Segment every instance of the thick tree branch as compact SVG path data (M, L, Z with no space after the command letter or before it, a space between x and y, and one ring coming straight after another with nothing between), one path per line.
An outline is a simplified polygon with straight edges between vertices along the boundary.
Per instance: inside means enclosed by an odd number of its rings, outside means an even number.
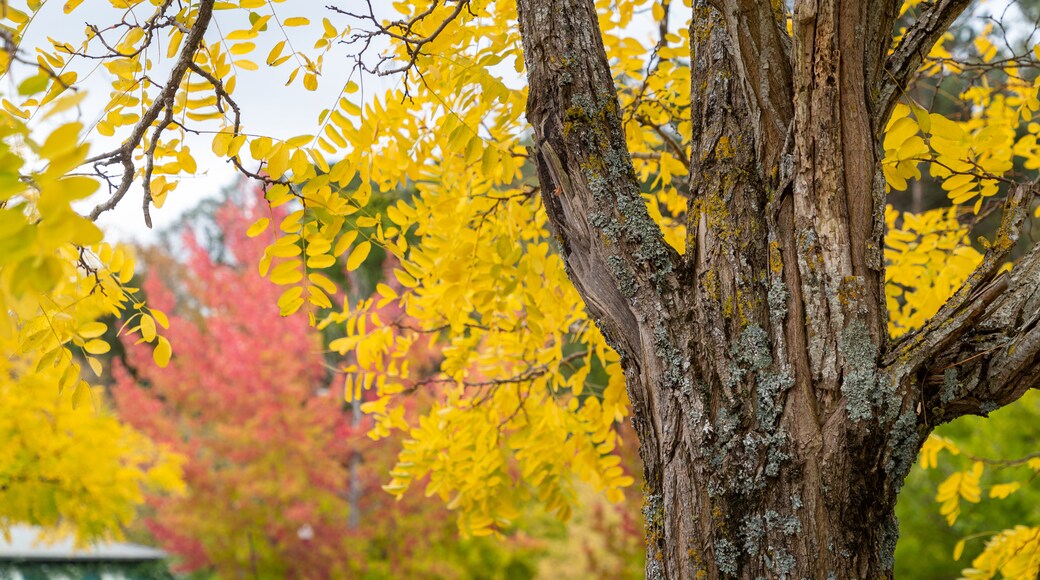
M922 381L925 410L932 422L944 422L966 414L985 415L1016 400L1029 390L1040 388L1040 246L1036 246L1008 273L1001 274L978 292L983 296L995 296L985 308L971 328L931 360Z
M917 71L933 46L971 2L971 0L938 0L928 6L915 23L907 30L899 44L888 58L886 66L886 74L881 77L877 89L877 103L875 121L875 130L879 135L886 122L892 108L898 100L913 74Z
M760 159L768 171L777 166L781 152L775 145L782 144L793 116L791 46L790 38L784 29L786 19L783 9L784 3L761 2L754 0L713 0L712 2L724 17L731 44L737 57L734 62L738 71L737 75L758 117L756 125ZM694 18L704 18L703 13Z
M921 365L946 349L979 322L992 302L1000 298L1000 284L994 280L1018 239L1021 227L1027 216L1030 204L1036 193L1038 183L1022 184L1012 189L1005 201L1001 225L989 250L965 283L922 328L905 336L890 350L885 362L890 367L901 366L904 374L914 372Z
M665 243L659 227L649 216L628 152L613 78L606 58L594 3L590 0L555 0L535 2L518 1L520 27L529 79L528 120L534 128L538 168L544 204L570 270L571 277L609 340L628 354L642 353L642 342L632 304L661 304L663 294L675 288L672 271L679 261L675 251Z
M920 418L929 424L948 421L965 414L985 414L1014 401L1031 388L1040 388L1040 248L1036 246L1008 273L998 273L1019 238L1020 230L1039 185L1035 182L1014 187L1005 202L1002 222L992 246L962 288L919 330L904 337L889 352L884 361L890 375L898 382L910 381L918 386L913 394L921 403Z

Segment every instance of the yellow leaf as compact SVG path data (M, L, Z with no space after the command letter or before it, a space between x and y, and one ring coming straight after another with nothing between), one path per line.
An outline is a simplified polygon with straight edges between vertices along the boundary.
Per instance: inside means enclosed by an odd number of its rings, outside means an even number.
M371 249L371 243L368 241L363 241L352 250L346 264L347 270L352 271L356 270L364 261L367 257Z
M332 308L332 304L330 300L323 290L316 286L309 286L308 289L309 301L320 308ZM313 319L311 323L312 327L314 324ZM314 313L308 313L312 315Z
M301 219L304 217L305 211L301 209L293 212L286 216L282 221L279 226L282 231L289 234L292 234L300 232L302 228Z
M270 218L261 218L258 220L248 228L246 235L251 238L257 237L264 232L267 228L270 222Z
M962 539L957 542L953 551L953 557L955 561L959 560L963 553L965 546L966 540Z
M269 66L273 66L275 62L277 62L286 43L286 41L284 40L278 43L272 48L267 57L266 62Z
M6 99L2 99L0 102L5 110L14 115L22 119L29 119L31 115L29 111L21 109L16 106L12 103Z
M77 409L84 404L89 401L92 403L92 399L89 384L85 381L81 380L77 385L77 386L72 397L72 405L74 409Z
M151 342L155 339L157 330L155 320L147 314L141 312L140 321L140 330L142 338L147 342Z
M918 125L915 119L911 117L903 117L889 124L885 135L884 144L886 149L894 149L901 145L909 138L917 134L918 130Z
M284 285L293 284L303 279L303 274L299 268L301 264L301 260L295 259L283 262L274 268L271 272L269 278L271 282L280 285Z
M308 280L313 284L319 287L328 294L334 294L338 291L336 285L327 277L322 274L316 272L308 274Z
M240 43L233 44L230 48L230 53L234 55L243 55L253 51L257 45L252 42L238 42Z
M333 253L337 257L342 255L353 243L356 239L358 235L358 230L351 230L342 235L338 240L334 248Z
M989 498L1005 499L1021 487L1021 483L1016 481L1017 482L1012 482L1000 484L996 484L991 487Z
M659 21L663 20L665 16L665 12L661 2L655 2L652 6L652 16L655 21Z
M322 269L327 268L335 264L336 261L334 257L328 254L320 254L310 257L307 261L308 268Z
M99 339L94 339L85 343L83 349L90 354L98 355L105 354L111 350L109 343Z
M323 18L323 23L324 33L325 37L334 37L338 34L336 29L328 18Z
M77 334L86 339L96 338L104 334L107 329L107 325L101 322L90 322L79 327Z
M79 378L80 367L75 364L70 364L64 371L59 381L58 385L60 394L74 382Z
M167 315L163 312L157 309L151 308L150 310L151 314L162 328L167 329L169 328L169 321Z
M103 370L101 362L97 359L93 357L86 357L87 362L95 376L101 377Z
M254 30L236 30L228 34L225 38L225 40L230 41L247 40L252 39L257 37L258 32Z
M178 152L177 157L178 161L185 172L193 174L197 172L197 165L189 150L186 147Z
M395 269L393 273L397 280L405 287L411 288L417 286L417 281L410 274L405 271L401 269Z
M941 114L933 113L929 115L931 127L931 135L952 141L961 141L966 135L963 129L956 123L951 121Z
M278 304L281 316L288 316L295 312L304 304L304 300L302 296L303 288L299 286L295 286L285 291L278 299Z
M309 19L302 17L291 17L284 20L282 24L286 27L292 27L305 26L309 24Z
M168 340L164 337L160 336L152 353L154 362L161 368L165 368L168 364L172 355L172 348Z

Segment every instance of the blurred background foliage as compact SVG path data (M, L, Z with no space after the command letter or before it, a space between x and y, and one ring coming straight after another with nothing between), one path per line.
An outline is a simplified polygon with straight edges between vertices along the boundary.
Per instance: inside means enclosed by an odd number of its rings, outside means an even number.
M963 512L952 527L939 512L935 496L939 484L955 471L968 468L972 460L963 454L956 456L944 456L937 469L925 470L915 466L898 498L897 511L900 523L900 539L897 547L895 577L928 579L957 578L961 572L983 549L986 539L997 532L1021 524L1036 526L1040 523L1040 486L1036 483L1035 472L1024 466L1016 466L1005 469L988 469L983 479L993 483L1012 481L1029 481L1023 487L1003 500L984 496L979 504L963 504ZM989 418L966 417L938 428L935 434L951 439L963 449L981 457L998 460L1016 460L1037 453L1040 439L1040 393L1034 391L1026 394L1019 402L992 413ZM958 560L952 558L957 542L971 537L965 544L963 556Z

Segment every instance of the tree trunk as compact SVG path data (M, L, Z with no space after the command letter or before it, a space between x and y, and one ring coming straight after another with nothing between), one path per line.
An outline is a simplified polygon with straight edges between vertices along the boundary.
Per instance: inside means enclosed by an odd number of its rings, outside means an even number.
M888 339L883 286L884 187L878 142L898 89L920 63L920 57L965 6L957 0L936 1L888 57L897 2L820 0L795 2L793 35L787 35L782 3L733 0L695 1L691 38L693 133L691 137L689 236L684 256L667 245L647 212L627 150L614 83L604 51L593 0L517 0L529 85L528 118L535 131L535 150L544 203L574 283L605 337L622 355L646 477L647 571L648 578L890 578L898 529L894 514L896 494L933 424L967 413L985 413L1040 385L1040 328L1040 252L1033 251L1011 276L995 274L1017 232L1032 190L1019 187L1008 198L1001 238L970 281L925 328L893 345Z

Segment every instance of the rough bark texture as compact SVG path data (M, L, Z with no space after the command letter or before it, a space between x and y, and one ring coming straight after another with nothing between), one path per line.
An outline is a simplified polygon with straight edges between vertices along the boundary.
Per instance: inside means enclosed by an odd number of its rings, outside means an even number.
M985 413L1040 385L1040 251L1034 251L1009 275L994 275L1015 236L1031 191L1023 187L1009 196L1002 236L969 284L924 329L894 345L888 344L883 286L884 185L877 142L897 89L920 62L920 56L965 6L956 0L936 1L891 57L887 55L898 4L892 0L801 0L795 3L793 36L786 33L782 6L748 0L695 0L691 39L693 132L690 165L691 211L686 255L674 253L647 212L626 147L614 84L602 43L593 0L517 0L530 88L527 116L535 130L537 160L544 202L573 280L605 336L622 355L646 474L647 576L653 578L890 578L897 532L894 510L896 494L933 424L967 413Z

